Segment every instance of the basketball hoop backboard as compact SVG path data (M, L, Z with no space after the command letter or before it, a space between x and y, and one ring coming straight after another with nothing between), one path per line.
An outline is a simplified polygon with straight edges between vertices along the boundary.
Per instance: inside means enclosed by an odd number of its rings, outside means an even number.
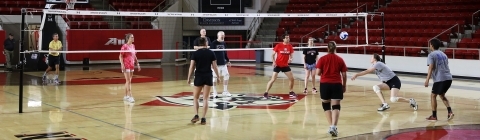
M65 0L46 0L46 3L49 4L65 4ZM89 0L76 0L75 4L76 3L80 4L83 3L89 3Z

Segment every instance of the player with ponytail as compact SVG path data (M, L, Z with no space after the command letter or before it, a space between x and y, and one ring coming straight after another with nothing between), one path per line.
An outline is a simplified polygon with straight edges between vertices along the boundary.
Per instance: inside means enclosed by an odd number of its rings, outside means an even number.
M365 75L369 73L375 72L379 79L382 83L373 86L373 90L377 95L381 101L382 102L381 107L376 110L381 111L382 111L386 110L390 108L388 104L387 104L381 91L381 90L385 90L388 89L391 91L391 95L390 100L392 103L398 102L402 102L409 103L411 107L415 110L417 110L418 106L416 102L413 98L409 99L403 97L399 97L398 95L401 87L401 82L400 80L392 70L384 63L382 61L381 57L377 54L373 54L372 58L371 59L372 67L366 70L356 74L350 79L354 81L357 77Z

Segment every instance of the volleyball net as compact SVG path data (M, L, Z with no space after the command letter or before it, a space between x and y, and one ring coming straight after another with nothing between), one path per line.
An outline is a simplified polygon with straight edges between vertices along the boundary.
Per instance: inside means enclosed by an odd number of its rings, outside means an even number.
M283 42L282 35L289 34L290 42L296 49L302 49L306 47L308 38L312 37L317 40L314 48L325 48L325 44L332 40L336 41L338 48L363 47L370 45L369 40L355 37L350 37L344 40L338 38L339 32L335 26L339 20L347 21L351 19L368 21L368 13L195 13L173 12L142 12L138 10L101 11L81 10L81 5L75 5L76 10L48 9L36 10L24 9L24 18L28 18L29 12L43 12L42 22L38 30L38 47L32 47L23 53L49 53L48 45L54 33L58 34L63 46L63 51L53 51L61 53L67 63L81 63L86 57L91 61L101 60L105 63L118 61L118 55L121 47L125 42L125 34L132 33L135 37L135 43L139 59L145 61L159 61L169 53L174 53L176 59L189 57L184 53L193 51L194 38L185 41L185 36L200 36L199 29L203 28L202 24L244 22L244 26L219 26L213 29L209 25L206 36L212 41L217 39L217 31L224 31L227 48L221 50L233 53L238 53L242 51L249 51L249 56L256 50L270 50L277 43ZM261 21L269 18L280 20L278 28L266 35L260 35L261 30L259 26L266 23ZM230 32L234 30L240 30L254 21L258 22L257 27L244 32ZM368 32L357 32L356 34L368 39ZM117 19L114 21L105 21L101 19ZM365 24L363 30L367 30L367 24ZM305 22L299 27L298 22ZM335 36L335 38L327 38L327 36ZM236 21L233 19L245 19ZM212 51L218 51L214 47Z
M370 19L371 13L195 13L173 12L151 12L134 10L102 11L94 11L76 4L74 9L22 9L21 40L20 71L20 103L22 102L23 94L23 74L25 67L33 64L26 64L28 58L40 60L47 60L43 56L49 53L60 53L61 64L81 64L97 62L102 64L107 63L115 63L114 70L119 72L119 52L127 52L121 50L121 46L126 43L125 35L129 33L134 34L134 42L139 62L162 62L180 59L187 60L189 52L193 52L194 40L201 35L200 29L207 28L206 35L212 41L217 40L217 32L223 31L225 35L226 48L217 48L217 46L210 46L211 51L226 51L231 60L263 61L268 62L274 46L283 42L282 35L289 35L290 39L289 43L293 45L295 51L301 51L307 48L317 48L322 52L326 52L326 44L330 41L337 41L337 53L350 53L349 49L362 48L374 45L380 46L384 44L384 37L371 43L369 36L368 26L366 21ZM349 36L345 39L340 38L341 28L336 27L340 21L363 21L365 24L355 26L356 28L348 32ZM54 34L58 34L58 40L62 42L63 50L49 50L49 44L52 40ZM33 18L29 15L42 14L41 25L35 26L29 23ZM301 64L301 52L295 52L295 58L292 63ZM307 47L308 38L315 38L314 44ZM235 24L244 26L220 26L220 24ZM23 44L24 40L31 40L36 43ZM263 30L269 26L274 26L273 29Z

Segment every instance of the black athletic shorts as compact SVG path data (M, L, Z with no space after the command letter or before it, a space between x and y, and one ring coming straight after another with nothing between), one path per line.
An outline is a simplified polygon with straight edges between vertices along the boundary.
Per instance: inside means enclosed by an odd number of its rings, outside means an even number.
M272 70L277 73L282 72L286 73L284 72L290 72L291 70L292 69L288 66L284 67L279 67L277 66Z
M320 96L322 100L329 100L333 99L342 100L343 98L343 85L340 83L320 83Z
M451 86L452 82L452 80L445 80L447 81L435 82L433 85L432 89L432 93L437 94L443 94L447 92Z
M61 57L57 56L48 55L48 66L55 68L55 66L60 64L60 58Z
M202 87L206 85L209 86L213 86L213 80L212 82L213 76L214 75L209 74L211 75L195 75L194 80L194 86L198 86L196 87L200 86Z
M400 89L401 87L401 83L400 79L396 76L393 77L393 78L387 81L382 82L386 84L389 86L390 90L393 88L395 88Z

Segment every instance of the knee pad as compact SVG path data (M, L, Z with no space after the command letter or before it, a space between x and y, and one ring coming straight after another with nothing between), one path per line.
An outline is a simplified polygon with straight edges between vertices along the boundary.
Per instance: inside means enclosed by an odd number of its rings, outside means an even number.
M341 106L339 105L332 105L332 110L340 110Z
M223 76L223 80L229 80L229 74L225 74L227 75Z
M326 111L331 110L330 102L326 103L324 102L323 101L322 106L325 112Z
M390 100L393 104L394 103L398 101L398 97L391 97Z
M374 85L373 87L373 91L376 93L381 93L381 90L379 86L378 85Z

